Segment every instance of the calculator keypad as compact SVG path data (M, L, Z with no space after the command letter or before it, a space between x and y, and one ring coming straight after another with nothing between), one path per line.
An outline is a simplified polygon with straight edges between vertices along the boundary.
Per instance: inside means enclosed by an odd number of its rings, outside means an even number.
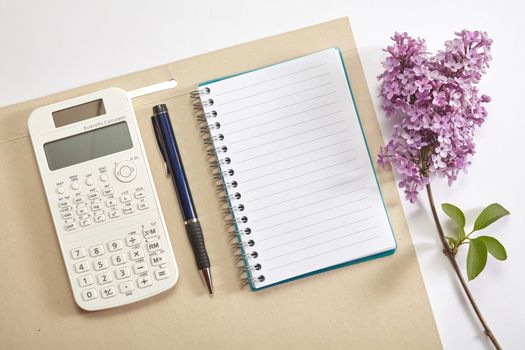
M57 188L58 197L57 200L57 205L60 217L63 221L63 229L68 232L88 228L121 218L123 213L126 216L146 211L151 207L148 201L148 195L144 188L139 187L126 191L117 191L105 179L110 177L107 173L102 173L97 182L93 176L88 176L81 187L79 181L74 181L68 188L60 184Z
M171 286L178 272L173 262L169 239L164 231L160 212L153 190L138 181L133 181L138 173L132 161L124 160L113 167L109 165L98 166L82 174L64 174L56 183L52 210L59 227L58 234L62 243L75 296L79 305L87 310L96 310L139 300L162 291ZM115 169L122 163L128 167L121 166L120 170Z
M156 281L160 281L169 277L170 272L167 266L162 243L158 236L158 227L148 225L139 230L131 231L120 239L110 240L106 242L102 241L94 245L76 247L70 251L77 282L81 290L82 300L87 301L111 298L119 294L127 294L137 290L145 289L153 285Z

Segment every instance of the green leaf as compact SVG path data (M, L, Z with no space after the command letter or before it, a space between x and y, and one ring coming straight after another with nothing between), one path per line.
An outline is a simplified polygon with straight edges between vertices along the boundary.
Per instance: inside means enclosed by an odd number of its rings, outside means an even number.
M481 236L476 238L477 239L482 241L485 245L489 253L495 258L499 260L505 260L507 259L507 255L506 251L504 247L498 240L493 237L487 236Z
M448 241L450 246L453 248L457 245L457 240L454 238L449 236L445 236L445 237Z
M446 215L450 217L458 227L460 230L464 229L465 225L465 217L463 212L457 207L449 203L443 203L441 206Z
M458 241L461 242L464 240L465 236L465 232L463 228L461 228L460 230L459 228L458 237Z
M470 239L469 244L469 248L467 256L467 270L468 280L470 281L474 279L482 272L485 267L487 259L487 249L484 243L476 238L477 239Z
M488 226L502 217L511 214L504 207L497 203L491 204L482 211L477 218L474 225L474 231L480 230Z

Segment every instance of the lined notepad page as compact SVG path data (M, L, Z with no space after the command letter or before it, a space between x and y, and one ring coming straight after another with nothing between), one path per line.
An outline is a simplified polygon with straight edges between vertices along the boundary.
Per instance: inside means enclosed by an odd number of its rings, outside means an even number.
M237 187L230 186L228 190L246 260L251 269L252 287L257 289L316 271L395 249L396 245L377 183L351 95L341 57L337 49L329 49L317 53L204 85L200 88L209 88L209 94L201 97L204 102L204 111L208 112L210 129L226 183L237 182ZM214 110L217 117L210 117ZM211 98L213 105L207 106Z

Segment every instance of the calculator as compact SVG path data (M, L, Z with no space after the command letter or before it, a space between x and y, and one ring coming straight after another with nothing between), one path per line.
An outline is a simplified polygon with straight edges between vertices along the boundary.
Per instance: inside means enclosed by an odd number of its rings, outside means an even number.
M178 269L155 188L130 98L123 89L111 88L55 104L39 108L29 116L28 127L50 210L75 301L83 309L91 311L115 307L138 301L165 291L174 286L178 278Z

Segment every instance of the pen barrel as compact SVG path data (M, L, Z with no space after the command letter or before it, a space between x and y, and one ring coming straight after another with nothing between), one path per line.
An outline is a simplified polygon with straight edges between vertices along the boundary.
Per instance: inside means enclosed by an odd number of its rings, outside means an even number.
M165 158L166 165L173 182L176 192L177 198L181 207L184 220L192 220L198 218L189 187L184 168L173 130L168 112L164 105L164 108L157 111L154 108L155 115L152 119L161 152Z
M197 266L199 270L210 268L210 261L206 250L205 245L203 234L200 222L196 221L192 221L185 224L188 237L193 250Z

